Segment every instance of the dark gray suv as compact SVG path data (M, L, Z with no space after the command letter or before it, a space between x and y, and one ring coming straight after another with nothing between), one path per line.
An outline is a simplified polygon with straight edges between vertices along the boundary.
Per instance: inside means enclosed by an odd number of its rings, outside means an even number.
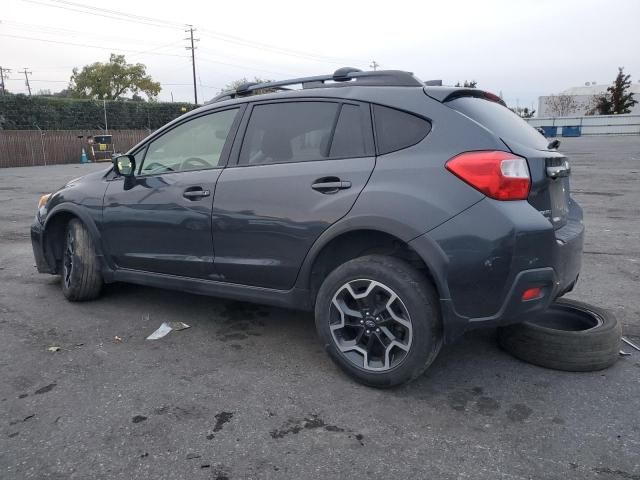
M476 89L427 86L410 73L401 71L362 72L354 69L341 69L330 75L243 86L169 123L123 155L115 158L113 168L77 179L41 200L31 234L38 271L62 275L63 294L72 301L96 298L104 282L128 282L313 311L320 340L336 363L360 382L379 387L396 385L417 377L431 364L442 346L471 328L521 322L573 288L580 272L583 238L582 210L569 195L569 161L495 95Z

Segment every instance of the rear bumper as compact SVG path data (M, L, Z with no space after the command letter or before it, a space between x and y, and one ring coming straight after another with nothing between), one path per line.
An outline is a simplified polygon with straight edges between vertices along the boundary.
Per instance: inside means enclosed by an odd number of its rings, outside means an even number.
M43 244L43 227L37 218L36 218L32 224L30 230L31 239L33 252L37 270L41 273L54 273L46 260Z
M577 281L581 266L584 230L582 222L582 210L574 202L568 224L556 231L545 217L526 202L501 202L485 199L426 234L414 239L410 244L429 266L439 289L444 325L445 341L450 342L469 329L485 326L495 326L524 321L529 316L545 309L559 296L571 290ZM542 297L523 302L522 293L533 286L542 288Z

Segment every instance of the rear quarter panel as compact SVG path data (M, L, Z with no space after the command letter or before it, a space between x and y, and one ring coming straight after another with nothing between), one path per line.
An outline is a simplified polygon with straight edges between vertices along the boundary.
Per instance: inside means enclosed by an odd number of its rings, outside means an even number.
M394 234L403 240L408 241L440 225L484 198L482 194L462 181L445 169L445 161L460 153L472 150L508 149L499 139L479 125L427 96L422 89L400 90L396 93L389 94L389 89L379 90L372 88L369 92L369 101L407 111L429 119L432 123L432 130L420 143L408 148L377 157L375 169L369 182L351 211L349 217L382 217L394 220Z

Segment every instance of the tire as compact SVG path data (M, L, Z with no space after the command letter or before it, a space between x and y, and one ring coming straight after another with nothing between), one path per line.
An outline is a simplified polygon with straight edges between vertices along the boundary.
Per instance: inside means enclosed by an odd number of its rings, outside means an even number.
M63 253L62 278L62 290L65 297L70 301L83 301L97 298L100 294L103 282L100 266L92 239L88 231L82 222L77 219L71 219L67 226Z
M442 345L442 325L438 299L434 286L425 276L405 261L393 257L381 255L369 255L348 261L331 272L323 282L316 297L315 312L315 321L318 334L325 349L336 364L357 381L371 387L386 388L396 386L412 380L421 375L436 357ZM355 296L367 295L356 300Z
M581 372L602 370L614 364L618 360L621 340L621 328L615 316L610 312L579 301L562 299L550 306L548 310L532 320L498 329L498 342L502 348L517 358L536 365L557 370Z

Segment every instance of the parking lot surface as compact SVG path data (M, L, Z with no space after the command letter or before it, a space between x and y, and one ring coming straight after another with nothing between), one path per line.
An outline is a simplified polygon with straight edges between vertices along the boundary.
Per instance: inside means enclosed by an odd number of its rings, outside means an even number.
M320 348L310 314L130 285L109 285L98 301L72 304L63 299L58 278L35 272L28 231L39 195L57 188L69 179L106 167L102 164L0 169L0 479L187 479L294 478L565 479L640 480L640 352L624 347L631 353L605 372L571 373L548 370L518 361L496 347L495 330L474 332L444 350L425 375L409 385L385 392L358 385L341 373ZM640 136L563 139L561 149L571 158L573 196L584 208L587 231L583 271L576 289L570 296L612 310L622 323L624 334L640 344ZM165 321L184 321L192 327L151 342L144 339Z

